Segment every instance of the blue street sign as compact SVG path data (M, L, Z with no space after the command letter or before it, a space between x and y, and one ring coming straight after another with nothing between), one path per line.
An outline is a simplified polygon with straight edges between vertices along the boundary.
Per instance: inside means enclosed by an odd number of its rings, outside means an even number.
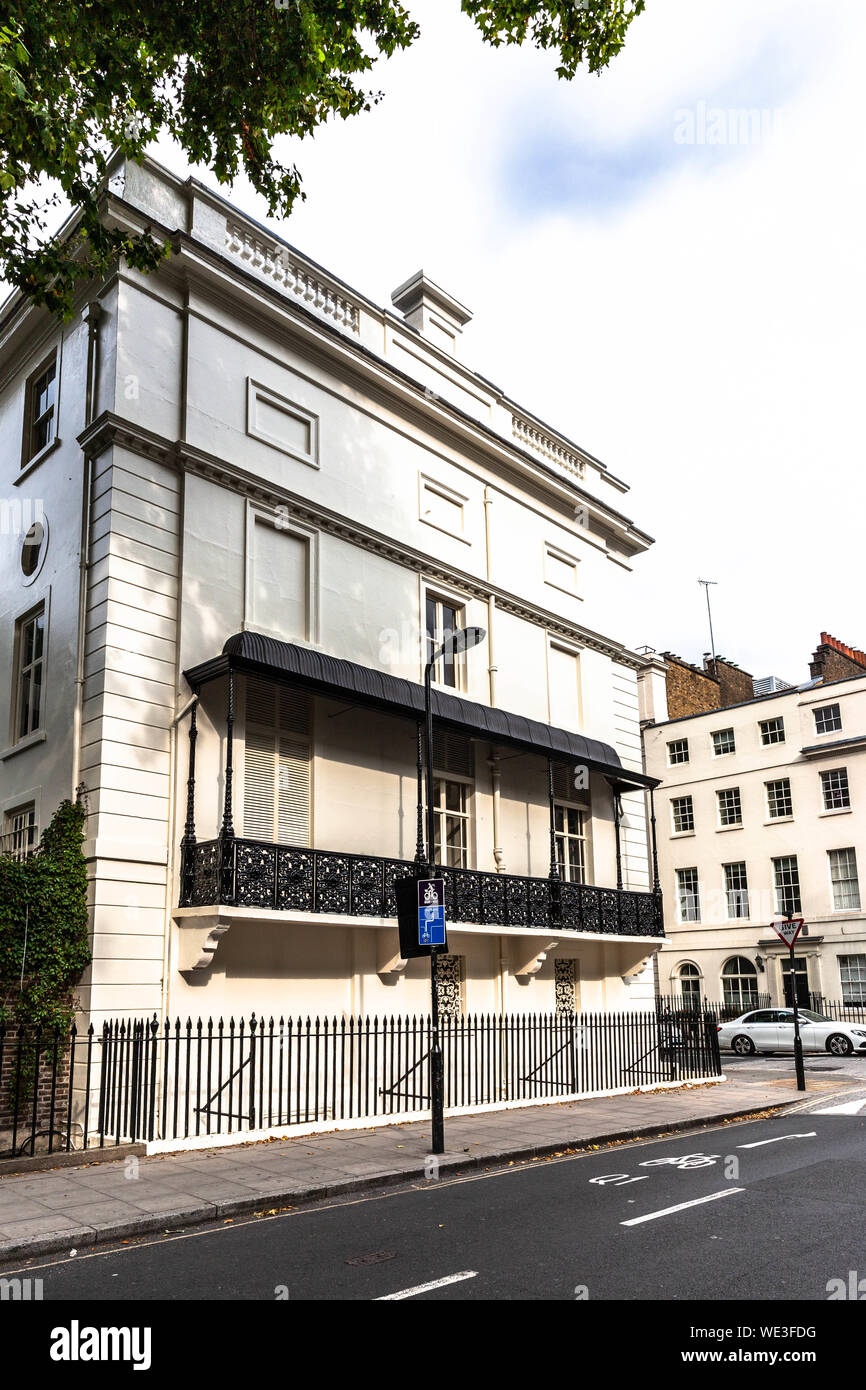
M418 937L419 945L430 946L446 946L446 930L444 896L444 879L418 880Z

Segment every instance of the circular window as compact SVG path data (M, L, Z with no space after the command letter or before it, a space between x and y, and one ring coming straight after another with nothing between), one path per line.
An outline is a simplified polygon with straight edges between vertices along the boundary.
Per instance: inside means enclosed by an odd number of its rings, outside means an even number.
M35 579L43 564L47 548L48 536L47 521L43 518L30 526L23 539L21 551L21 568L25 583L30 583Z

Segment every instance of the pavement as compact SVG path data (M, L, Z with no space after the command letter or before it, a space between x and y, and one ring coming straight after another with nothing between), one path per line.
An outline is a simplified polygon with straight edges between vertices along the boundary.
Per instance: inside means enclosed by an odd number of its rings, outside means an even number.
M801 1104L789 1065L732 1068L734 1075L722 1083L445 1118L447 1152L436 1161L429 1156L430 1122L417 1122L275 1140L204 1151L98 1160L20 1175L0 1175L0 1264L60 1250L67 1252L245 1215L265 1213L374 1188L556 1156L612 1142L672 1133ZM816 1059L807 1065L809 1099L844 1100L844 1093L865 1088L866 1070L831 1065L830 1060Z

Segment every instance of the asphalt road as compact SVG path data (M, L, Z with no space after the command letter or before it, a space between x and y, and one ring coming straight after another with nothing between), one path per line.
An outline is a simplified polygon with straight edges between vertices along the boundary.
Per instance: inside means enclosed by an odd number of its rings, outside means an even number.
M420 1300L827 1300L828 1281L866 1270L866 1231L861 1217L866 1183L866 1087L857 1094L863 1114L815 1114L841 1101L839 1096L811 1099L808 1107L776 1117L645 1142L614 1146L594 1154L531 1162L439 1183L375 1192L339 1202L65 1257L43 1257L17 1269L43 1280L44 1300L374 1300L399 1297Z

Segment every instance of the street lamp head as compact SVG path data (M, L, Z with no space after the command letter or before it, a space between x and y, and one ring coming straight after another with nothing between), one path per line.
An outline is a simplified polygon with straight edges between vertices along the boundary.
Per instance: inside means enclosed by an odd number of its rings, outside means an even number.
M456 629L449 633L445 639L433 653L431 659L431 663L438 661L443 656L457 655L481 643L486 638L486 629L476 626L472 626L464 628Z

